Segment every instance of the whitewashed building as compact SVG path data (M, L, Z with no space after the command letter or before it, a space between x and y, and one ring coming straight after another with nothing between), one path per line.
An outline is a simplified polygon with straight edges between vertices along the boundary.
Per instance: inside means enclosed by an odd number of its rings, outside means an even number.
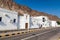
M13 30L26 29L36 28L47 27L56 27L57 26L57 22L49 19L47 16L30 16L29 14L25 13L22 15L18 15L18 12L14 11L12 11L2 8L0 8L0 30Z
M20 14L19 19L19 23L20 21L19 29L29 29L30 25L30 15L26 14L25 14L21 16Z
M57 25L57 21L51 20L50 23L51 27L57 27L58 23Z
M12 11L2 8L0 8L0 31L3 30L17 30L18 22L18 13L14 11Z
M50 27L50 22L48 18L49 17L43 16L38 16L34 17L31 17L31 28L37 28L46 27Z
M0 8L0 31L3 30L14 30L25 29L29 29L30 25L30 15L26 14L20 15L18 15L18 12L9 10L2 8Z

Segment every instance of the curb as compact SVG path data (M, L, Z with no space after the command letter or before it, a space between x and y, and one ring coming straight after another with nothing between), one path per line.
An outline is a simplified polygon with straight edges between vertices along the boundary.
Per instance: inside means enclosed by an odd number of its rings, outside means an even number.
M51 28L46 29L42 28L44 29L34 29L30 30L20 31L10 32L4 33L0 33L0 38L4 38L14 36L21 35L34 32L40 31L43 30L41 31L46 30L53 29ZM54 27L54 29L55 29L55 28Z
M12 36L21 35L29 33L38 31L36 28L35 30L31 30L21 31L12 32L4 33L0 33L0 38L11 37Z

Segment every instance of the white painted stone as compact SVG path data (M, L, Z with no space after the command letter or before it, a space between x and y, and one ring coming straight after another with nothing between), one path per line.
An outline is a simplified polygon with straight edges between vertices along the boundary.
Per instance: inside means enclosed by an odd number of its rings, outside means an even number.
M56 21L51 21L51 25L52 27L56 27L57 25Z
M31 28L34 28L32 27L37 28L41 27L42 24L42 27L49 27L50 25L49 26L50 23L48 17L44 16L39 16L35 17L31 17ZM45 18L45 22L41 21L44 19L41 18Z
M28 23L28 30L30 25L29 22L30 24L29 20L30 22L30 16L28 14L24 14L22 17L21 14L19 20L20 18L20 29L27 29L25 27L25 23ZM27 19L26 17L27 15Z
M25 27L26 25L24 24L28 23L28 30L30 28L34 28L47 27L54 27L58 26L56 22L57 21L49 20L50 19L46 16L35 16L35 17L28 15L30 14L24 13L24 15L23 16L19 15L21 16L18 16L18 12L12 11L2 8L0 8L0 17L2 17L2 21L0 23L0 30L12 30L23 29L27 29ZM16 23L13 23L13 19L16 19ZM45 22L43 22L43 17L45 20Z
M0 17L2 17L2 21L0 23L0 30L16 30L17 28L17 22L18 18L17 20L18 14L18 13L14 11L7 10L2 8L0 8ZM16 22L14 24L13 21L15 18L16 20Z

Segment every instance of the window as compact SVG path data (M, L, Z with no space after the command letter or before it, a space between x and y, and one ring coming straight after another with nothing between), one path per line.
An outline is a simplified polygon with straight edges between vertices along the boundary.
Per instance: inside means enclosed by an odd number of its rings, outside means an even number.
M15 24L16 20L16 19L14 19L13 21Z
M0 17L0 23L2 21L2 17Z
M45 22L45 18L43 18L43 22Z

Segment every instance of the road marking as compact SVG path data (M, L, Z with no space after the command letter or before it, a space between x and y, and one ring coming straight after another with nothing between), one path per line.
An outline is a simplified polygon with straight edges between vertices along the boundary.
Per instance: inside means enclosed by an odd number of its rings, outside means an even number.
M50 31L45 32L38 34L37 34L33 36L27 37L20 40L26 40L37 36L48 33L52 31L54 31L52 30ZM53 29L55 30L57 29Z

